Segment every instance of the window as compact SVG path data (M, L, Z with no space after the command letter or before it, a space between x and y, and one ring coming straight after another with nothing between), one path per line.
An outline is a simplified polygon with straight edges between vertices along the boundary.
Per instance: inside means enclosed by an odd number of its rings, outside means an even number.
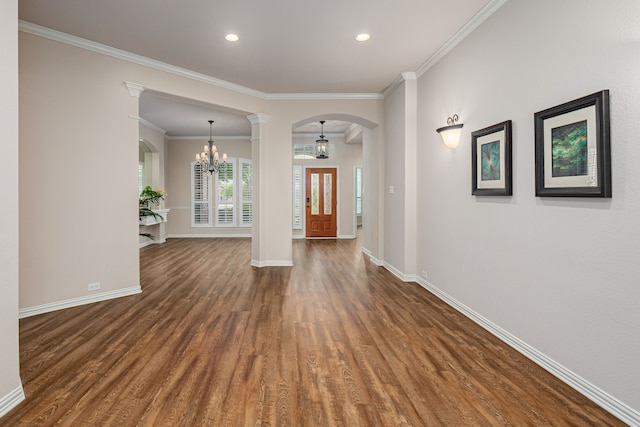
M234 177L235 167L235 158L228 158L227 163L220 163L218 171L216 175L216 207L217 211L216 222L217 226L235 226L235 181Z
M293 189L292 193L293 195L293 229L302 229L302 208L303 204L302 181L302 166L295 165L297 166L293 166L293 176L292 174Z
M143 190L144 186L144 162L139 161L138 172L138 185L139 189L138 190L138 194L141 194Z
M214 227L214 217L216 227L251 227L253 218L252 191L252 163L250 159L240 159L228 158L226 163L220 163L218 172L212 176L208 171L202 171L201 166L192 161L191 166L192 198L192 227Z
M362 168L358 166L355 170L355 174L356 196L356 215L362 215Z
M316 149L315 144L295 144L293 149L294 155L294 159L315 159L316 153ZM335 158L335 144L329 142L327 152L328 158Z
M252 226L252 164L251 160L245 159L240 159L239 180L241 184L241 226Z
M212 225L211 216L211 179L210 174L201 170L201 166L195 162L191 162L192 201L192 227L209 227Z

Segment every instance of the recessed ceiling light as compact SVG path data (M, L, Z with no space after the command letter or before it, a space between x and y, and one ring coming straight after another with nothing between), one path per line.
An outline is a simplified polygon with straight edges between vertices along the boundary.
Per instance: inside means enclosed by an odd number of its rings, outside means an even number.
M235 34L227 34L224 39L230 42L235 42L239 40L239 36L238 36Z
M369 34L365 33L360 33L362 34L358 34L355 38L355 40L361 42L368 41L371 37Z

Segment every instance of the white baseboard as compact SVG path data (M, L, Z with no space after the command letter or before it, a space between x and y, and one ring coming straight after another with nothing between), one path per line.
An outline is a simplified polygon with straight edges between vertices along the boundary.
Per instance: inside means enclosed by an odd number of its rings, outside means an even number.
M263 267L289 267L293 266L293 262L291 261L277 260L265 261L251 260L251 266L256 267L262 268Z
M22 385L21 385L15 389L5 396L0 399L0 418L6 414L14 408L25 399L25 397Z
M383 266L383 261L378 259L373 256L371 251L363 247L362 250L362 251L365 255L369 257L370 261L374 264L378 266Z
M63 309L112 299L141 293L141 288L139 285L131 287L89 295L41 305L33 307L23 308L19 310L19 318L24 318Z
M251 238L253 234L249 233L239 233L237 234L171 234L167 235L167 238Z
M338 235L337 238L340 239L355 239L358 237L355 235Z
M417 277L416 282L455 309L540 366L616 417L631 426L640 426L640 412L630 407L589 382L497 325L453 298L424 279Z
M385 268L397 277L404 282L416 282L418 278L416 275L408 275L403 273L398 269L386 262L383 262L382 266Z
M141 248L155 244L159 244L167 242L166 241L165 239L157 240L152 240L148 239L147 241L141 242L140 241L139 248Z

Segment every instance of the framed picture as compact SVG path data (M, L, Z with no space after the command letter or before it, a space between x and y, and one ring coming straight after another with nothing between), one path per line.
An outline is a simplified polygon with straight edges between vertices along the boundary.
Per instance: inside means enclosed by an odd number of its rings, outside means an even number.
M510 120L476 131L472 132L472 195L483 196L507 196L512 195L512 122Z
M535 154L536 196L601 197L611 197L611 170L609 100L609 90L604 90L599 92L535 113Z

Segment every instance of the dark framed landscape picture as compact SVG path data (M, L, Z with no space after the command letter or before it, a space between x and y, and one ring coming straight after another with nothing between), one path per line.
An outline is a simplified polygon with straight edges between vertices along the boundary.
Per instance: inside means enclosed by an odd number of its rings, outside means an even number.
M483 196L507 196L512 195L512 122L509 120L480 130L472 132L472 195Z
M604 90L536 113L535 114L535 150L536 196L593 197L611 197L611 165L609 103L609 90Z

